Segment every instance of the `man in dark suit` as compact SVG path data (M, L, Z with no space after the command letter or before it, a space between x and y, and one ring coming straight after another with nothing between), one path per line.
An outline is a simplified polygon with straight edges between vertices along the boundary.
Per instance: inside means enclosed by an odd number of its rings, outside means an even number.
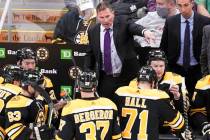
M193 12L193 1L191 0L176 0L177 6L180 12L180 14L170 17L166 20L160 47L166 53L168 60L168 64L169 70L185 77L186 85L187 88L189 93L192 94L193 91L197 80L201 78L200 61L200 56L202 40L202 30L204 25L210 24L210 19L201 15L200 15L195 12Z
M128 85L129 81L136 76L139 66L136 54L134 50L133 41L133 35L140 35L145 37L149 41L153 41L154 37L153 33L148 30L145 30L142 26L129 22L132 20L128 20L127 16L115 16L114 11L110 4L106 2L102 2L96 7L97 14L97 18L99 23L94 26L90 29L88 33L88 37L90 44L85 61L85 68L92 69L96 69L99 80L98 91L100 96L106 97L111 99L114 93L117 88L124 85Z

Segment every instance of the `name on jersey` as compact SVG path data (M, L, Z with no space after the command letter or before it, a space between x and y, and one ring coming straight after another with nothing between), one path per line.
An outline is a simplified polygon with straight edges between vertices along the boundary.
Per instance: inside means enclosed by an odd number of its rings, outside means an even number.
M12 94L9 92L5 92L7 91L0 90L0 97L1 99L5 99L9 96Z
M113 110L94 110L92 111L84 112L76 114L74 116L75 123L80 123L89 121L94 120L101 120L106 119L104 120L111 119L109 120L113 119Z
M135 97L126 97L125 102L125 106L131 107L146 108L148 107L145 105L145 103L146 99L139 98Z

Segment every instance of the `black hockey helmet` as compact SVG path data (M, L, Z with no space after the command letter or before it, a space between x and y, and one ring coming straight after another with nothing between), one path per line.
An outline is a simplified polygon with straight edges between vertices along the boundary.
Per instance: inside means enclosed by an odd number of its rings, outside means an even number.
M37 58L36 52L34 51L30 48L24 48L17 50L17 52L16 57L17 61L22 61L24 59L34 59L35 61L39 60Z
M155 82L156 85L158 79L157 78L156 72L155 72L151 66L144 66L142 67L141 68L138 73L137 79L138 83L140 81L146 81L150 83Z
M81 74L79 76L79 80L78 85L81 90L87 92L91 92L93 88L95 88L97 86L97 82L96 73L92 71L83 71L85 72L81 72Z
M11 83L15 80L20 81L22 79L23 75L23 69L20 67L16 65L10 64L8 65L7 65L3 68L2 73L2 77L4 78L4 82L7 83Z
M148 55L148 59L147 64L150 65L151 61L156 60L163 60L165 63L166 65L168 61L167 62L167 58L164 52L165 51L157 50L152 50L150 51L149 51Z
M34 86L41 85L42 85L44 80L44 76L42 74L39 70L25 70L23 76L23 78L21 82L23 87L25 86L32 85L36 85Z

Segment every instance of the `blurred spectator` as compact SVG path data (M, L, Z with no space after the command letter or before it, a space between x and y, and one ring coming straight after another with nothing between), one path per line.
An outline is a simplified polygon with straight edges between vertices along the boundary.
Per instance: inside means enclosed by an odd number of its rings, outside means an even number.
M119 1L112 4L115 11L115 14L118 15L128 15L131 17L129 18L136 19L140 18L139 15L141 14L137 13L140 11L137 11L143 7L146 7L146 1L144 0L119 0Z
M155 35L155 42L153 42L150 44L142 37L138 36L134 36L134 40L138 43L135 44L137 44L135 48L137 53L139 57L140 65L142 66L146 64L148 53L151 50L155 48L159 48L164 26L166 18L169 16L171 16L179 13L178 9L176 9L176 5L174 0L157 0L157 11L152 12L148 12L146 16L136 21L136 23L143 26L147 29L152 30Z
M96 16L94 5L92 1L93 0L88 0L84 3L79 2L81 1L71 0L66 0L65 2L66 6L69 10L58 22L55 29L54 34L54 38L52 42L55 43L66 43L66 42L75 44L88 45L89 41L88 42L88 37L87 32L90 27L91 26L95 24L96 20L95 16Z
M141 47L146 47L159 48L162 35L163 29L165 22L165 21L167 17L175 15L179 13L178 9L176 9L176 5L174 1L175 0L156 0L157 10L157 11L152 12L148 12L146 16L136 21L136 23L145 27L145 28L150 30L154 32L155 36L155 42L151 44L150 44L142 37L134 35L134 39L139 45L140 43Z
M163 51L165 51L166 55L168 59L168 66L169 70L176 73L181 75L181 76L185 77L186 85L188 92L192 95L197 80L201 78L200 61L200 54L201 50L202 38L203 32L202 34L203 26L204 26L210 23L210 19L195 12L193 12L193 1L191 0L176 0L176 3L181 14L176 15L168 18L166 21L164 28L160 46Z
M195 0L195 1L197 5L197 12L205 16L206 16L210 17L210 13L209 15L210 9L210 1L208 0Z
M206 25L203 29L203 35L202 42L201 53L200 60L202 75L205 76L209 74L210 74L210 25Z

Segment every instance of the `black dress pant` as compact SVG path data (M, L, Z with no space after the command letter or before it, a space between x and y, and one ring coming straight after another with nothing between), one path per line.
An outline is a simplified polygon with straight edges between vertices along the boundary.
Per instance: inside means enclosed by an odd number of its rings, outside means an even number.
M119 87L123 86L127 86L129 84L130 80L131 79L124 80L122 81L119 76L120 75L106 75L106 73L102 71L100 71L100 76L98 86L98 93L100 97L104 97L108 98L112 100L112 98L115 92Z

